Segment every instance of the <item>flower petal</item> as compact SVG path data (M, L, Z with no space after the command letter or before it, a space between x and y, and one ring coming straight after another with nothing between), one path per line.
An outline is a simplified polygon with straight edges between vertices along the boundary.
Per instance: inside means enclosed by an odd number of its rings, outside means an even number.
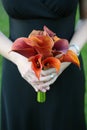
M41 47L50 47L51 50L54 44L53 40L48 36L40 35L36 35L38 36L32 36L29 38L23 40L27 43L25 44L27 44L34 47L34 46Z
M54 36L53 39L55 43L57 41L61 39L57 36Z
M40 30L34 30L29 34L28 38L32 37L33 36L42 35L46 35L46 33L44 31Z
M37 78L40 79L40 73L42 69L41 58L42 60L42 55L40 54L33 56L29 58L29 61L33 62L32 63L32 68L35 73Z
M55 36L56 34L52 31L46 26L44 26L43 29L46 33L47 31L47 34L51 37Z
M12 46L12 50L15 50L27 48L30 46L28 45L24 42L24 39L27 39L24 37L20 38L19 38L15 40Z
M69 43L68 40L64 39L60 39L58 40L54 43L53 50L55 50L59 52L66 53L66 51L67 51L69 47Z
M76 64L80 69L80 62L77 56L73 51L69 50L68 50L66 54L64 54L59 58L58 59L62 62L70 62L74 64Z
M43 68L46 69L51 68L55 68L57 72L61 69L60 68L61 63L57 58L51 57L50 57L46 58L46 59L42 61Z
M53 56L52 55L51 51L54 44L53 40L48 36L39 35L37 36L31 36L30 38L26 39L23 40L29 45L33 47L37 52L37 53L42 54L42 55L44 58L49 56Z
M23 38L19 38L15 40L12 46L12 51L18 52L20 54L28 58L31 56L34 56L36 53L35 49L30 46L27 44L26 43L24 40L28 38L21 37Z

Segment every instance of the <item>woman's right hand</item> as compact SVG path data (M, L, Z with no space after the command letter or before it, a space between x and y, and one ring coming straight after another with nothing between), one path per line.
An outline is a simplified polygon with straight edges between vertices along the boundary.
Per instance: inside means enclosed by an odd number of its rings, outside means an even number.
M36 76L33 70L32 69L31 65L32 63L28 61L28 59L21 55L20 54L17 58L16 64L19 71L22 77L23 78L34 88L36 92L40 90L40 91L47 92L45 91L49 90L49 86L45 88L42 88L40 87L42 83L43 85L43 81L39 81Z
M16 64L19 71L23 79L24 78L30 85L31 83L31 86L36 90L34 91L38 91L38 89L39 89L37 84L33 84L33 81L35 77L35 74L31 67L31 62L27 61L29 60L23 56L20 55L19 58L17 56L17 60ZM33 78L31 78L32 75Z

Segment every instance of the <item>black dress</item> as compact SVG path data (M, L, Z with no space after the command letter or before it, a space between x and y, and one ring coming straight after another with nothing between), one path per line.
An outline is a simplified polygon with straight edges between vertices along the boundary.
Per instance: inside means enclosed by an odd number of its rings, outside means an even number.
M80 55L81 65L81 70L80 70L74 65L70 65L62 74L57 80L51 87L51 90L47 92L47 99L45 103L41 104L36 101L36 93L32 87L23 79L22 78L16 66L10 62L5 59L3 61L3 65L2 88L2 129L0 130L85 130L84 104L85 81L83 68L81 56ZM22 0L3 0L3 4L9 16L9 25L10 39L14 41L16 38L24 36L28 36L29 33L34 29L42 29L44 25L45 25L56 33L59 37L64 38L70 40L74 32L75 20L76 11L78 2L78 0Z

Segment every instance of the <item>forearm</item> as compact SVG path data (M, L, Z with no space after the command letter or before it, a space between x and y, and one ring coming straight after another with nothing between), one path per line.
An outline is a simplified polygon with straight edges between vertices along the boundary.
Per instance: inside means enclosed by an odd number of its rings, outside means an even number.
M70 42L70 46L69 49L73 51L78 55L78 51L82 51L81 50L86 43L87 41L87 20L82 20L80 21L78 22L80 23L77 23L76 29L74 34ZM70 65L72 63L66 62L64 62L61 67L61 71L62 71Z
M81 50L86 43L87 41L87 19L85 20L81 20L77 23L76 28L76 30L70 42L70 45L75 44L78 46L80 51L81 51Z
M5 36L1 31L0 33L0 55L1 55L7 59L11 61L15 64L17 64L18 58L22 57L21 56L21 55L14 52L11 52L12 41Z

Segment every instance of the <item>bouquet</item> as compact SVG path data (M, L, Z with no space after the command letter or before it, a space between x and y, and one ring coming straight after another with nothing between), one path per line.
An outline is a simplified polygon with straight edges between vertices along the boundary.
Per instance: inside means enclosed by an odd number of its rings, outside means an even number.
M35 73L35 74L39 81L40 80L40 76L42 68L44 70L50 68L55 68L57 73L59 72L61 65L62 62L70 62L80 67L80 63L78 58L76 54L73 51L69 50L69 43L67 39L65 39L58 37L55 33L45 26L44 25L43 30L34 30L30 33L28 37L23 37L17 38L14 42L12 46L12 51L19 53L27 58L29 62L32 62L32 68ZM37 91L37 101L40 102L45 102L46 98L46 92Z

